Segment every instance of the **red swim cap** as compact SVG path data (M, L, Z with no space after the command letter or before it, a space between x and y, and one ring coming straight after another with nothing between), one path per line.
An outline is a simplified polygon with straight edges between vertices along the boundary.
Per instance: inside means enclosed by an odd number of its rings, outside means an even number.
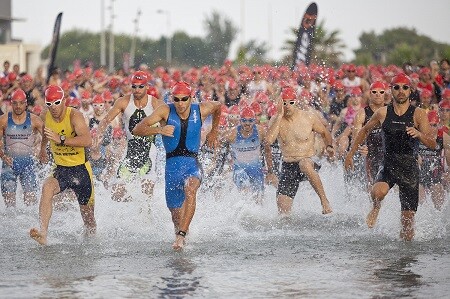
M432 96L432 92L430 90L426 89L422 89L420 92L420 97L423 98L430 98Z
M184 81L176 82L172 89L172 95L184 95L191 96L192 89L188 83Z
M105 100L101 95L97 94L99 95L95 95L92 101L93 104L101 104L105 103Z
M296 94L295 90L291 87L285 87L284 89L283 87L281 94L281 98L284 100L296 100Z
M380 81L377 81L373 82L370 86L370 90L377 89L381 89L385 90L386 88L386 84L384 82Z
M255 113L252 108L247 107L243 109L242 110L240 114L240 117L243 118L255 118Z
M133 75L131 79L131 83L134 84L140 84L144 85L148 84L149 78L147 73L143 71L136 71Z
M63 89L59 86L55 85L51 85L49 86L48 86L45 92L45 100L49 102L53 102L58 100L62 100L64 97L64 93Z
M408 84L408 86L411 82L410 79L407 75L403 73L399 73L399 74L393 77L390 83L391 85L392 86L399 83L404 84Z
M12 94L11 99L14 101L26 101L26 96L25 92L21 89L16 89Z
M430 124L438 124L440 121L439 116L436 110L433 110L429 111L427 115L428 115L428 119Z

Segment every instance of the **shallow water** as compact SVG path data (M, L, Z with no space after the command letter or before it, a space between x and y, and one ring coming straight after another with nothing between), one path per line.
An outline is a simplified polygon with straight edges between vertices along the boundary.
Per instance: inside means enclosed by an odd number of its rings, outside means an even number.
M162 181L157 184L154 198L149 201L137 191L131 192L137 198L134 202L120 203L111 201L109 193L100 185L96 186L96 213L98 232L95 238L82 238L82 224L77 205L73 203L66 204L65 211L55 211L50 225L49 246L39 246L27 236L29 229L38 224L37 207L24 207L20 200L15 210L7 209L0 202L1 247L0 298L104 298L179 298L183 297L226 298L270 298L274 297L331 298L448 298L450 289L449 219L450 209L447 201L444 211L437 211L427 202L419 208L416 218L416 239L412 242L399 241L400 220L400 206L397 193L394 189L384 201L376 228L369 230L363 221L370 207L368 196L364 192L344 187L342 168L324 163L320 173L334 212L331 216L322 216L319 200L308 183L302 183L295 199L292 218L280 219L277 214L274 188L268 186L263 205L257 205L239 193L222 177L224 188L216 192L204 186L199 192L196 214L192 223L187 245L182 253L175 252L170 248L174 238L170 215L166 207Z

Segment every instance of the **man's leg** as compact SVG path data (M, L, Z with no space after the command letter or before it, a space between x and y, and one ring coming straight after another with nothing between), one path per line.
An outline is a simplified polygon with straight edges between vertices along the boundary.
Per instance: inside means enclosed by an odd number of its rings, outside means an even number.
M28 206L33 205L37 203L37 199L36 194L35 192L24 192L24 203Z
M191 177L186 180L184 189L185 193L185 199L181 208L179 211L179 226L178 224L179 231L188 232L190 224L193 218L195 212L196 206L196 197L197 191L200 185L200 180L195 177ZM177 232L175 241L172 247L176 250L182 249L184 245L184 241L185 237L181 235Z
M400 238L406 241L411 241L414 237L414 225L415 211L411 210L406 210L401 212L401 220L402 228L400 234Z
M96 223L94 211L94 204L87 204L85 205L80 205L80 210L84 225L86 229L86 233L92 235L96 233Z
M30 231L30 236L40 244L45 246L47 243L47 236L49 223L52 213L52 200L54 195L58 193L60 189L58 181L54 177L50 177L46 179L43 185L39 208L40 230L36 228L32 228Z
M305 174L309 181L311 185L319 197L321 202L322 208L322 214L328 214L332 212L331 207L325 193L320 177L318 173L314 168L314 163L309 159L302 159L299 163L300 170Z
M381 202L387 194L389 191L389 185L385 182L378 182L373 185L371 193L371 197L373 202L373 206L371 210L366 218L366 222L369 228L372 228L375 224L376 223L379 212L381 206Z
M277 204L278 210L281 216L289 216L291 212L293 202L293 198L290 197L286 195L279 194L277 197Z
M8 193L2 193L2 195L4 199L5 207L8 208L12 208L16 206L16 193L6 192Z

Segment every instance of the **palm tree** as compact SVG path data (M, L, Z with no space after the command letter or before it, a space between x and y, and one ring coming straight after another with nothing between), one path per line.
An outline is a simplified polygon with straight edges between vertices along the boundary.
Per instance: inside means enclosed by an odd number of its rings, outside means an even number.
M324 28L325 21L323 20L316 25L313 48L311 59L311 63L336 67L340 66L342 62L342 58L343 54L342 50L346 47L340 37L340 31L336 30L329 32ZM287 50L289 54L284 57L282 61L292 61L292 55L296 42L298 30L297 28L291 28L290 30L295 38L287 40L281 50Z

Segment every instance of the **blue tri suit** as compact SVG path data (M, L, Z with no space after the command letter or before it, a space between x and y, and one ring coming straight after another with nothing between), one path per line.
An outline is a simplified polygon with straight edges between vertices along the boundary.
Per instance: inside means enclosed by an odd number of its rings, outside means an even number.
M176 208L181 208L185 199L185 195L184 188L186 180L191 177L197 177L201 182L202 176L202 172L197 158L200 147L201 129L202 123L199 104L191 104L189 117L185 120L180 119L175 109L174 104L169 104L170 111L167 121L167 125L174 125L174 130L173 137L164 136L162 137L165 150L166 150L165 184L165 191L167 207L171 209Z

